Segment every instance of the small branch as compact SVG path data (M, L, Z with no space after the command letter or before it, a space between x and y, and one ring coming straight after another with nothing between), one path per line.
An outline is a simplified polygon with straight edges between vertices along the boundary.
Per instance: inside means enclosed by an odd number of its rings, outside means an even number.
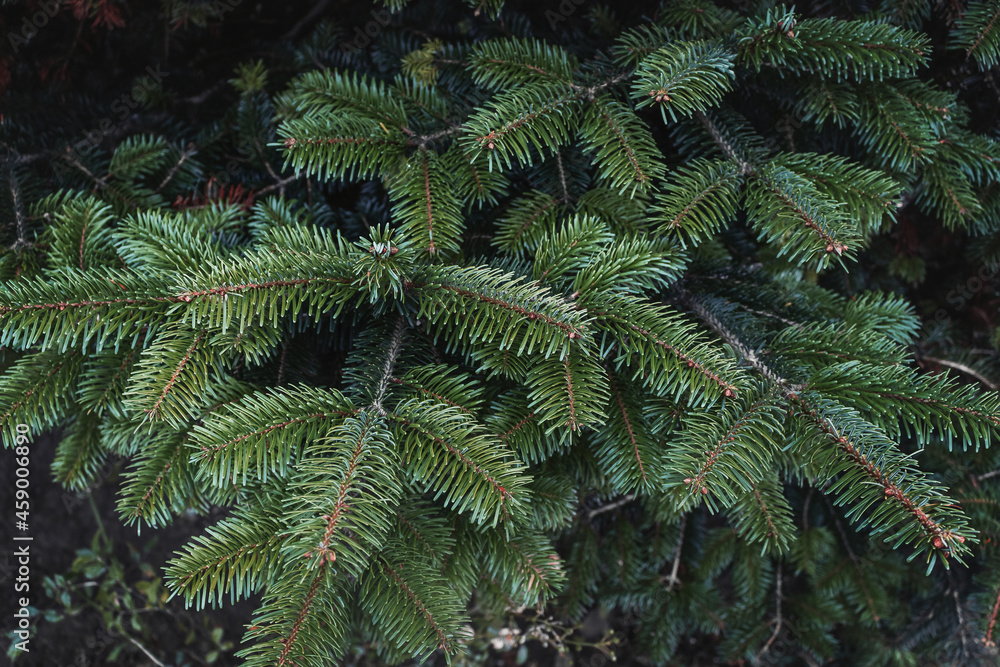
M679 535L674 557L671 573L665 580L667 584L666 588L669 592L675 585L681 584L678 575L681 558L681 553L684 541L684 534L686 527L687 514L682 517L680 525Z
M20 248L32 245L27 240L26 235L27 233L20 198L20 191L17 184L13 168L13 164L8 164L9 184L15 216L16 235L16 240L10 249L16 253Z
M589 101L593 100L597 93L619 82L628 78L633 74L633 69L623 73L587 88L583 88L571 84L574 89L581 90L583 97Z
M755 352L747 347L733 334L706 308L699 302L687 294L682 294L682 302L689 308L726 343L736 350L754 370L786 391L797 392L801 391L803 387L791 383L773 371L758 358Z
M746 175L754 171L753 167L736 153L735 149L730 145L711 121L703 112L698 112L694 115L703 126L716 144L727 158L735 162L739 165L741 174Z
M769 649L778 636L782 628L783 623L782 612L782 564L779 559L777 566L776 581L776 592L775 596L776 604L776 610L774 620L775 624L775 628L771 636L754 658L753 663L758 665L761 658Z
M958 621L958 632L960 637L962 649L962 657L969 657L968 640L966 630L966 622L963 614L957 589L952 588L952 596L954 600L956 613ZM949 579L951 579L950 571L949 573Z
M171 169L167 174L164 179L155 190L154 193L159 193L176 174L187 158L195 153L194 143L189 143L185 151L181 156L179 160Z
M809 667L821 667L809 654L802 650L798 654L805 662Z
M108 187L108 183L103 177L99 177L94 174L76 158L71 149L68 146L64 157L70 164L76 167L98 185L99 187L104 188Z
M389 342L387 353L375 397L370 407L383 417L388 414L382 404L384 398L393 377L394 365L401 351L403 335L406 327L403 317L399 317Z
M973 368L961 363L935 357L923 355L919 360L938 364L958 371L966 374L974 378L991 390L996 391L998 386Z
M275 172L269 161L264 153L264 150L260 142L259 137L254 137L254 147L258 155L264 164L265 167L270 176L277 182L281 182L281 177ZM284 194L282 190L281 194Z
M227 86L227 82L224 78L223 80L215 84L194 96L183 98L179 101L188 103L197 106L205 102L211 95Z
M610 503L593 509L588 512L587 517L588 521L593 519L596 516L619 508L629 503L635 499L635 495L630 493Z
M975 476L975 480L978 482L1000 475L1000 469L992 471Z
M568 204L570 200L566 180L563 164L560 151L557 148L555 154L562 191L562 204Z
M985 636L985 642L987 646L993 647L995 644L992 637L998 614L1000 611L1000 590L997 590L991 612L988 618L988 624Z
M279 386L283 384L285 372L286 358L290 342L286 340L282 347L282 351L279 359L277 379L275 384Z
M279 194L285 194L283 189L285 185L301 178L303 172L299 172L291 176L290 176L262 189L255 194L258 198L263 195L278 189L280 190Z
M282 37L283 40L294 40L303 29L314 22L326 8L330 4L330 0L319 0L307 14L301 19L286 33Z
M744 310L753 314L774 319L782 323L792 327L800 331L804 329L804 325L800 323L783 317L775 313L754 309L740 303L739 307Z
M810 503L816 487L810 486L803 503L802 514L803 532L809 530L808 512Z
M132 643L137 647L158 667L167 667L164 663L159 660L147 649L140 643L132 637L126 633L125 637Z
M464 126L459 125L448 128L426 135L415 137L409 140L408 145L413 146L417 146L423 148L427 145L443 138L464 132Z

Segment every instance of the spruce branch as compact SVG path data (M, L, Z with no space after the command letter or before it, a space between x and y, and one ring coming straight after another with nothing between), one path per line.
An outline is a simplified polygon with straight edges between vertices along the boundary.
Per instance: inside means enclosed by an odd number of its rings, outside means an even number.
M753 664L760 664L761 657L768 652L771 646L779 635L783 626L782 607L782 587L783 583L782 572L782 562L779 559L775 576L776 585L775 600L775 613L773 622L774 626L774 630L767 641L754 657Z
M590 521L598 515L616 510L632 502L636 497L634 493L629 493L609 503L604 504L588 511L587 516L587 520Z
M683 585L678 575L681 561L681 557L687 525L687 519L688 515L686 513L682 515L679 526L679 531L677 543L674 552L670 574L661 580L666 586L667 591L673 590L673 587Z
M844 549L856 571L868 607L873 619L878 622L880 618L873 599L863 575L862 564L859 558L850 545L847 533L830 499L824 492L822 495L832 518Z
M103 138L110 155L5 150L8 252L0 257L0 435L14 443L53 427L63 428L52 471L69 488L92 487L109 467L122 469L121 519L160 527L184 512L231 506L231 514L181 549L167 567L167 587L194 607L262 596L240 652L250 667L322 667L360 648L371 662L450 659L481 643L487 617L525 621L531 637L580 648L571 635L596 607L612 609L611 624L635 626L635 654L658 664L693 654L708 661L768 663L792 628L805 662L892 653L901 660L977 659L986 648L965 627L976 612L986 642L995 641L998 600L993 561L978 562L996 534L996 458L985 446L1000 436L1000 395L910 367L921 318L902 296L865 291L889 273L909 280L921 271L911 240L943 224L946 242L993 266L1000 143L978 133L987 106L966 88L947 90L919 72L932 50L927 36L905 27L924 20L925 1L847 19L798 17L793 10L686 0L662 6L654 26L620 27L603 12L543 39L526 15L426 32L434 12L407 11L362 54L337 53L344 33L331 23L238 73L236 106L201 131L163 107L154 133L123 138L127 122ZM995 0L971 0L957 28L932 37L966 54L991 95L1000 42ZM890 229L900 211L902 260L857 273L850 260ZM0 120L24 146L57 130L14 106ZM234 148L257 156L239 163L243 194L218 186ZM995 389L978 363L920 358ZM203 174L216 174L206 200L166 202L163 193L193 189ZM908 603L928 608L899 638L888 636ZM975 557L973 576L951 576L946 566ZM503 0L454 0L494 14ZM926 577L905 564L925 557ZM386 0L393 14L414 0ZM288 85L274 94L270 70Z
M754 168L751 163L738 154L735 147L726 139L713 122L709 119L707 115L699 111L693 115L705 129L726 158L731 161L736 163L739 168L739 174L744 176L755 172Z
M570 196L568 191L561 153L558 149L555 152L556 162L558 170L561 188L562 198L561 200L564 205L568 205L570 200Z
M648 479L646 471L643 465L638 443L636 439L635 429L630 420L621 394L609 372L608 379L611 392L617 404L619 412L625 425L638 467L642 482L647 483Z
M954 369L966 374L974 378L989 389L995 391L1000 389L1000 387L991 381L979 372L967 365L962 363L926 355L920 355L919 360L924 361Z
M1000 587L998 587L993 593L993 602L987 620L987 628L985 634L985 641L988 646L994 646L993 633L1000 610Z
M402 317L398 317L386 347L385 359L374 391L374 396L370 407L382 417L386 417L388 413L383 406L383 401L386 396L389 386L393 379L393 374L396 362L402 350L403 337L406 329L406 323Z
M798 392L804 389L802 385L794 384L781 377L760 360L756 353L747 347L733 334L726 328L720 320L699 301L688 294L681 293L681 302L688 307L713 331L759 374L786 392Z
M181 153L180 157L167 173L163 179L155 189L153 193L158 193L162 191L165 186L174 178L188 158L196 154L196 148L193 142L188 144L184 151Z
M12 200L12 205L16 234L14 243L10 248L13 252L17 252L22 248L31 246L27 239L27 230L20 191L14 170L14 161L8 157L7 161L8 181L8 185Z

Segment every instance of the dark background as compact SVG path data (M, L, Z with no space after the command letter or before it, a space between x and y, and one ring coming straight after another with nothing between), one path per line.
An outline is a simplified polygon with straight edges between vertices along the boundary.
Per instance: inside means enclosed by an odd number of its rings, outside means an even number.
M109 116L115 121L100 142L108 149L127 136L143 133L183 135L185 131L218 121L240 96L228 83L237 65L260 58L269 68L268 92L280 91L283 81L311 63L290 63L292 44L307 37L325 19L353 40L382 8L360 1L230 1L233 10L200 26L195 16L173 22L158 2L73 0L60 3L59 11L23 42L25 19L44 11L45 2L16 2L0 5L0 150L18 152L44 183L53 183L50 165L69 145L77 143ZM906 295L929 323L943 310L952 326L947 344L988 349L998 310L994 273L978 284L981 266L966 260L967 234L949 231L911 207L903 207L892 231L876 240L847 278L835 275L825 279L848 292L864 287L896 290ZM99 528L87 497L66 491L52 481L51 468L58 432L34 438L31 459L32 604L42 609L59 606L41 592L42 577L69 570L78 549L87 547ZM964 60L963 53L945 50L947 26L960 7L943 1L923 28L936 43L930 66L921 75L959 93L971 111L971 130L995 135L1000 117L1000 88L990 72L981 73ZM39 622L27 654L16 665L56 667L111 664L153 665L138 649L129 648L112 664L108 657L111 647L97 612L86 611L57 623ZM121 563L132 563L132 549L146 554L140 560L159 570L177 548L223 515L185 516L157 532L123 526L115 510L119 463L109 467L91 496ZM427 39L485 30L490 20L465 5L458 15L452 3L423 2L419 8L394 15L385 33L405 35L401 42L418 45ZM534 0L508 3L500 22L531 19L540 38L550 33L551 13L567 20L554 24L563 37L602 27L602 3ZM149 66L163 72L166 97L119 120L115 102L128 95ZM176 600L148 621L157 629L156 642L147 648L163 657L184 643L178 627L191 620ZM225 638L238 642L256 599L208 612L208 625L223 627ZM10 544L14 452L0 452L1 543ZM13 564L6 545L0 556L0 630L10 628ZM863 2L796 4L805 15L862 15L867 9ZM918 284L901 280L887 268L894 256L920 259L926 267L926 278ZM613 18L628 26L656 13L657 2L628 2L613 6ZM342 54L335 52L316 59L312 66L348 66ZM534 646L527 663L553 664L554 653ZM514 665L515 653L494 654L495 664ZM125 575L134 581L150 576L135 564ZM326 195L346 206L352 193ZM621 651L621 662L629 665L627 645ZM215 664L237 664L228 654ZM593 664L588 654L576 664ZM381 57L366 51L361 58Z

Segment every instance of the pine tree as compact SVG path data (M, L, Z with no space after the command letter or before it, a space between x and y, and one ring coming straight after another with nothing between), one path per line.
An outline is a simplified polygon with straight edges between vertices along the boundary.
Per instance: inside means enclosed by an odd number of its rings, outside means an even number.
M287 81L260 63L244 63L232 81L239 100L223 119L191 136L175 129L122 139L109 154L68 155L53 173L32 171L13 129L5 128L9 249L0 261L1 429L8 444L23 422L35 433L64 428L53 473L68 488L87 487L107 459L127 459L118 508L123 522L157 528L187 509L231 508L230 514L179 552L166 571L172 592L199 608L262 594L241 651L246 665L330 665L359 644L380 662L463 654L481 618L530 619L533 608L571 627L599 606L628 616L636 652L668 665L686 637L704 637L719 660L811 665L849 655L855 664L911 664L920 656L972 665L996 658L998 463L988 446L1000 433L1000 396L952 375L921 372L912 362L921 322L913 305L891 291L854 289L850 283L907 206L952 229L992 239L1000 228L1000 144L971 128L968 108L956 94L922 76L932 48L919 7L888 1L859 19L825 6L803 12L767 4L739 10L707 0L664 2L652 21L623 26L594 7L587 32L554 31L494 2L465 3L466 35L443 25L429 41L404 27L432 20L433 3L385 3L403 18L370 52L342 52L346 32L324 23L297 46ZM996 68L1000 46L996 2L971 2L948 42L976 68ZM245 164L238 185L220 176L227 156L236 152Z

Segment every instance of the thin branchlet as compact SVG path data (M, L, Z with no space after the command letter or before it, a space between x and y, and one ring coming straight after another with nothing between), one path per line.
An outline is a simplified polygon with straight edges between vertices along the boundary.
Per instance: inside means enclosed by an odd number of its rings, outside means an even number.
M803 389L802 385L792 383L782 377L761 361L755 352L748 347L736 336L712 313L699 301L687 293L681 292L681 301L726 343L736 351L755 371L787 392L799 393Z
M406 327L405 319L400 316L397 320L386 349L386 355L375 392L374 398L370 406L379 416L386 417L388 413L383 406L383 402L389 387L392 382L395 364L402 349L403 338Z

